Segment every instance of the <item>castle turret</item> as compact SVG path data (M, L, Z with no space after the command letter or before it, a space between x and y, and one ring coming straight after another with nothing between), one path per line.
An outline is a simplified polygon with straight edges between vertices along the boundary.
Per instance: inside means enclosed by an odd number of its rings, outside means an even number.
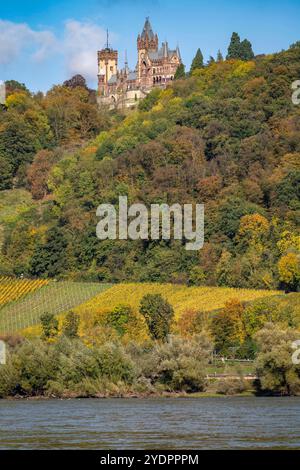
M168 42L166 42L162 43L162 45L163 56L166 60L168 58L169 54Z
M107 34L107 40L106 47L100 51L98 51L98 87L100 95L105 95L107 90L107 85L112 76L117 75L118 67L118 51L114 50L109 46L108 37L108 32Z

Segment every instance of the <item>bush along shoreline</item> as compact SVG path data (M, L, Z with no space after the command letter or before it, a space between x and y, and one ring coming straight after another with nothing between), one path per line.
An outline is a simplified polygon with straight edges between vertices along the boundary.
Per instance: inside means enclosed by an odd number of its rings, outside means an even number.
M300 365L292 363L293 342L299 338L298 330L282 319L265 318L262 311L253 316L237 302L229 302L208 326L197 322L197 316L189 315L174 329L174 308L158 294L146 294L140 303L140 310L148 329L148 338L141 341L130 339L126 335L126 327L130 324L132 313L128 307L121 305L110 314L111 325L95 325L94 334L79 335L81 319L79 315L71 311L66 314L62 324L52 314L44 314L41 318L41 336L29 339L24 337L10 336L3 338L7 345L7 360L5 365L0 366L0 398L76 398L178 396L197 396L251 394L269 396L300 396ZM227 359L231 355L233 367Z

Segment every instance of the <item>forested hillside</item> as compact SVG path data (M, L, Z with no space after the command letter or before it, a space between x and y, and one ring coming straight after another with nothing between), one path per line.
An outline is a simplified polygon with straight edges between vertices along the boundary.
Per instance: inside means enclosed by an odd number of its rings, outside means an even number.
M297 230L299 224L300 134L300 107L292 103L291 83L300 78L300 47L298 43L286 51L245 61L239 60L213 61L207 66L195 67L191 76L176 80L167 90L155 90L139 105L139 109L124 116L100 110L96 106L94 94L81 82L72 81L53 88L45 95L33 95L24 87L14 81L8 84L9 94L6 104L0 111L0 188L10 201L12 193L21 188L29 191L27 207L12 212L1 206L2 246L0 269L2 273L38 277L61 277L107 281L152 281L254 288L298 290L300 281L299 260L300 239ZM99 241L96 237L96 207L102 203L117 203L119 195L128 195L129 202L160 203L205 203L205 247L198 252L187 252L181 242Z

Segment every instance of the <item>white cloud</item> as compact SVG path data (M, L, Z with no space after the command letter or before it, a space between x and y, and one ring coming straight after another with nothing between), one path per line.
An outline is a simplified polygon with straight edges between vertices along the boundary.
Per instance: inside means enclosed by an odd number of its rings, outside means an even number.
M89 80L95 80L97 73L97 59L96 52L105 45L106 37L106 32L100 27L92 23L84 23L74 20L70 20L65 23L65 28L63 42L62 46L64 51L68 75L73 75L78 73L83 75Z
M15 23L8 21L0 20L0 35L1 39L0 44L0 64L8 64L16 60L25 49L30 49L29 55L31 59L41 61L45 59L49 53L54 51L57 47L57 41L53 33L49 31L36 31L30 28L27 24Z
M106 41L106 31L93 22L82 22L74 20L69 20L65 22L62 33L59 37L49 30L34 30L29 25L2 20L0 18L0 65L10 64L16 62L22 57L28 57L29 61L43 62L51 56L55 65L55 55L63 58L65 65L66 78L76 74L81 74L89 81L95 81L97 74L97 50L103 47Z

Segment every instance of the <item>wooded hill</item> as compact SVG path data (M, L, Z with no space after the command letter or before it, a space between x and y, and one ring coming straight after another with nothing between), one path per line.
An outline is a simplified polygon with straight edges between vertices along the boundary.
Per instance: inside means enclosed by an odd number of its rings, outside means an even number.
M257 57L250 61L232 59L213 61L207 66L195 67L191 75L177 80L167 90L155 90L139 105L139 109L124 115L98 110L94 94L81 83L72 82L52 89L45 95L33 95L23 86L15 82L8 82L9 97L0 112L0 185L2 201L13 199L15 192L26 190L26 202L21 210L10 211L3 201L0 207L0 220L3 240L0 267L1 273L39 277L66 277L80 280L169 282L237 287L298 290L299 286L299 238L300 108L292 103L292 82L300 78L300 43L279 54ZM127 195L130 203L205 203L205 247L198 252L187 252L181 242L99 241L96 237L96 207L102 203L117 203L119 195Z

